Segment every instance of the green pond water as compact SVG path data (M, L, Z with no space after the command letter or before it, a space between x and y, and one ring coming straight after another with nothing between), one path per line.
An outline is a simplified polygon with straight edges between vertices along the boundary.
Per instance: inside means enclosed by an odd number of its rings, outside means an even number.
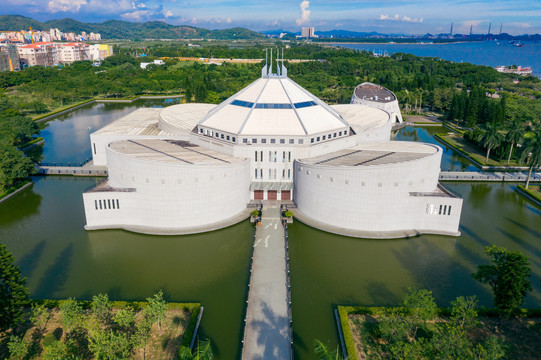
M33 186L0 205L0 239L14 254L30 289L32 298L68 298L90 299L95 294L106 292L115 300L143 300L162 288L170 302L201 302L205 308L200 335L211 339L218 359L232 359L240 357L253 231L253 227L247 221L222 230L191 236L150 236L115 230L85 232L82 193L99 180L93 178L35 177ZM369 240L348 238L319 231L297 222L289 226L294 342L295 359L313 359L313 341L318 339L336 346L338 341L333 311L337 304L397 305L409 285L432 290L439 304L446 306L458 295L477 295L482 305L492 305L490 291L473 280L471 276L477 265L490 260L483 253L485 245L496 244L525 253L532 261L534 291L525 300L525 307L541 307L540 279L541 275L541 210L515 193L513 184L447 183L447 187L461 195L464 200L460 237L428 236L395 240ZM152 100L136 104L92 104L50 122L42 134L46 137L45 161L81 161L90 155L88 134L140 106L167 106L170 102ZM443 147L442 170L476 170L471 163L435 140L432 134L448 131L440 127L407 127L393 134L393 139L434 143ZM401 214L389 214L390 221Z
M205 308L200 335L212 339L218 359L239 358L248 281L253 229L247 221L219 231L189 236L148 236L117 230L86 232L83 228L85 222L81 192L96 182L93 178L50 177L35 177L35 185L0 205L0 238L15 255L34 298L62 298L73 297L88 299L93 295L104 291L117 300L140 300L150 296L159 289L163 289L169 301L182 302L201 302ZM338 341L333 311L338 304L396 305L409 286L431 289L440 305L446 306L458 295L477 295L482 305L491 305L492 299L489 290L472 279L471 274L479 263L487 263L489 259L483 254L484 247L492 243L525 253L532 261L534 291L526 298L525 307L541 307L541 211L516 193L513 185L474 183L446 183L447 187L464 197L460 237L428 236L395 240L368 240L343 237L316 230L296 221L289 229L295 359L311 359L314 338L327 341L335 347ZM389 214L390 219L401 214Z
M205 308L199 335L212 339L219 359L230 359L238 357L243 330L241 326L245 307L253 233L253 228L248 221L219 231L187 236L150 236L115 230L86 232L83 228L85 224L82 196L82 192L97 181L91 178L53 177L35 177L35 185L0 205L0 239L15 256L24 276L28 277L27 283L32 298L51 298L58 299L72 297L88 299L99 293L108 293L111 299L122 300L143 300L163 288L167 301L182 302L201 302Z
M170 99L143 99L137 100L132 103L92 103L81 107L68 113L59 116L42 124L41 136L45 139L41 161L48 163L64 163L77 164L91 158L90 138L90 134L117 119L141 107L163 107L179 103L180 98L172 98Z

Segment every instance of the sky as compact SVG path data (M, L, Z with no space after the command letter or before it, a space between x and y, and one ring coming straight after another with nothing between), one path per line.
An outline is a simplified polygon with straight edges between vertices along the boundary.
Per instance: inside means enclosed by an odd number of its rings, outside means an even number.
M338 29L358 31L375 31L383 33L423 34L449 33L451 23L455 23L453 33L468 33L472 24L474 33L488 33L489 22L493 24L491 33L498 33L503 23L503 31L515 35L541 33L541 0L434 0L430 1L412 0L399 1L395 0L243 0L236 0L1 0L0 14L15 14L27 16L41 21L70 17L83 22L101 22L111 19L115 19L140 22L152 20L160 20L175 25L189 25L214 29L221 29L242 26L256 31L278 29L298 32L302 26L314 26L316 31Z

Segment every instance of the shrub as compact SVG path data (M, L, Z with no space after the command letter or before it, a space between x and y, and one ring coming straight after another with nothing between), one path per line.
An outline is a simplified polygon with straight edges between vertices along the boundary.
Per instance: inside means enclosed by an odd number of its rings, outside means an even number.
M259 216L259 211L257 210L255 210L251 212L251 216L255 217Z
M285 212L284 215L289 218L293 216L293 213L292 212L288 210L288 211Z

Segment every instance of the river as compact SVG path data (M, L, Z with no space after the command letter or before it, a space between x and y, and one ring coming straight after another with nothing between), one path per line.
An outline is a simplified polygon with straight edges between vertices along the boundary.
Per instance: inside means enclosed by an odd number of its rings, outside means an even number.
M467 62L479 65L484 65L494 67L502 65L506 66L510 65L514 65L526 67L532 67L533 75L541 77L541 43L524 43L524 47L516 47L505 42L487 41L481 42L469 42L445 44L392 44L388 43L382 44L346 44L336 43L332 45L355 49L369 51L373 51L377 53L407 53L423 57L437 57L455 62Z

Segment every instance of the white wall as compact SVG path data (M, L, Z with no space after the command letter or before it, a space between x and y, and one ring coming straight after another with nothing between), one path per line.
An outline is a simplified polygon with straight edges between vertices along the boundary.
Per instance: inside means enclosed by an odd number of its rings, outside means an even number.
M441 148L437 153L420 159L398 163L381 165L351 167L312 165L300 161L295 163L295 201L300 211L309 217L321 223L353 230L379 232L385 231L416 230L421 232L458 233L462 199L442 196L411 196L410 193L421 192L427 193L435 192L437 188L441 155ZM439 205L451 206L451 215L437 215L426 213L430 207L439 210Z
M115 152L108 148L107 153L109 172L109 185L127 191L90 192L83 194L88 229L99 228L115 228L146 227L150 229L182 229L210 224L230 218L245 210L249 199L249 160L233 164L215 165L180 165L138 159ZM96 210L94 200L119 199L120 209Z

